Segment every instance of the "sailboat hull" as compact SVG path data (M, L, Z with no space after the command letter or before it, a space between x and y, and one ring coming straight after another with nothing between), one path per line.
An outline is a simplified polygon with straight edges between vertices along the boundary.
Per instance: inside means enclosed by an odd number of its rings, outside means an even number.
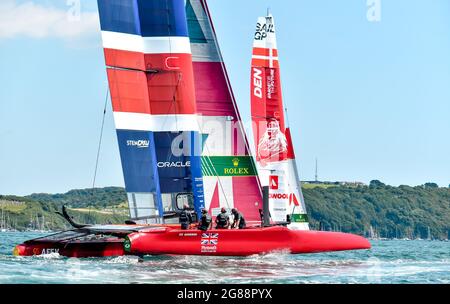
M101 241L83 241L63 242L59 241L55 242L47 241L37 241L31 240L16 246L13 251L13 254L17 256L33 256L49 254L58 254L62 256L78 258L98 257L121 256L125 254L123 246L123 239L106 239Z
M356 235L336 232L292 230L281 226L262 228L252 228L240 230L209 230L205 232L198 230L184 230L168 228L150 231L142 231L130 234L125 241L125 249L129 254L142 255L206 255L229 256L244 256L274 252L285 252L293 254L310 253L349 250L370 249L372 245L364 238Z
M88 235L74 239L66 240L60 237L69 233L73 234L80 233L79 230L67 231L45 237L27 241L15 247L13 254L20 256L31 256L56 253L62 256L82 258L91 257L103 257L129 255L204 255L227 256L245 256L275 252L282 252L297 254L366 249L372 248L368 240L360 236L345 233L303 230L292 230L282 226L265 227L265 228L256 227L239 230L214 229L206 231L202 231L194 228L186 230L182 230L172 226L158 226L130 226L130 231L121 236L111 237L95 237ZM117 226L112 225L107 228L112 229ZM116 229L122 229L119 224Z

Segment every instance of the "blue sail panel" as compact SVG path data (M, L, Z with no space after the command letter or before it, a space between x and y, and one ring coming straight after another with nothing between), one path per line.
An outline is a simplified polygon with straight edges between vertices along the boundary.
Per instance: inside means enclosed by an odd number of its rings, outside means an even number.
M142 36L145 37L162 37L177 36L188 37L188 32L186 20L186 15L184 7L184 0L98 0L98 5L100 17L101 30Z
M194 210L200 215L201 210L205 205L204 200L203 179L201 167L201 154L202 136L197 131L186 131L182 132L154 132L156 149L158 172L160 183L161 193L192 193L194 200Z
M191 188L190 181L190 159L183 146L184 142L183 138L186 132L154 132L155 140L155 145L158 171L162 193L171 193L190 192Z
M156 192L158 187L158 180L157 171L154 170L154 164L156 160L152 151L154 144L153 132L139 131L118 130L117 133L125 183L127 192Z
M157 168L155 165L156 161L155 141L153 132L141 131L117 130L117 134L126 190L129 196L130 210L136 209L132 213L136 219L141 214L153 214L160 217L164 213L162 202L159 176ZM158 213L153 213L148 210L143 210L141 206L147 206L143 209L153 209L158 211Z
M139 0L139 11L141 18L140 22L142 36L146 37L159 36L179 36L188 37L188 33L186 17L186 13L184 8L185 2L184 0L155 0L149 1L143 0Z
M131 34L140 36L141 32L138 11L138 5L136 0L98 0L98 7L100 18L100 25L102 31L107 31Z

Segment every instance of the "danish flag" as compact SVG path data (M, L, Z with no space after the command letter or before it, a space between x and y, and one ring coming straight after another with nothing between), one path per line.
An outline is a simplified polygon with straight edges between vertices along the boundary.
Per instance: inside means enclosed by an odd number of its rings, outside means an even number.
M217 245L218 243L218 233L202 233L201 244L202 245Z

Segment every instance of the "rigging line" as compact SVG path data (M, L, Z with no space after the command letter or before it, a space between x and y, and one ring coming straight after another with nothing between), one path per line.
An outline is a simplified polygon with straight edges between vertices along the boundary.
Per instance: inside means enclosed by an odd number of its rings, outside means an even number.
M105 102L104 104L102 121L100 135L97 152L94 174L92 186L92 197L94 197L95 188L95 184L97 176L99 160L100 153L103 136L104 127L108 101L109 95L109 87L107 86ZM91 205L90 203L89 210L89 218L91 215Z
M109 96L109 88L107 88L106 96L104 105L102 121L100 136L98 146L94 175L92 186L92 188L94 191L97 174L100 154L104 128L106 114L107 108L107 104Z
M208 22L212 30L212 34L221 65L223 73L224 73L227 85L235 112L238 117L237 118L238 125L244 140L245 146L249 155L252 156L252 150L250 149L249 142L242 124L242 120L238 111L235 98L233 93L224 62L220 47L218 43L217 36L214 30L211 17L206 1L202 0L203 6L208 19ZM262 197L262 189L261 184L259 178L256 178L258 185L259 183L259 189ZM256 173L258 171L255 162L251 162L252 167Z

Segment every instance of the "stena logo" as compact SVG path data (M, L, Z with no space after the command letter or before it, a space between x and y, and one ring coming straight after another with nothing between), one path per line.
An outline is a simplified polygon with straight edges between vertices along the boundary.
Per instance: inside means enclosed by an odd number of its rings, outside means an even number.
M183 162L179 161L180 162L158 162L157 164L158 168L181 168L190 167L190 161Z
M259 97L257 98L262 98L262 89L263 85L262 78L262 70L257 68L253 68L253 83L254 87L253 92L254 96Z
M130 146L140 148L148 148L149 146L149 140L127 140L127 146Z

